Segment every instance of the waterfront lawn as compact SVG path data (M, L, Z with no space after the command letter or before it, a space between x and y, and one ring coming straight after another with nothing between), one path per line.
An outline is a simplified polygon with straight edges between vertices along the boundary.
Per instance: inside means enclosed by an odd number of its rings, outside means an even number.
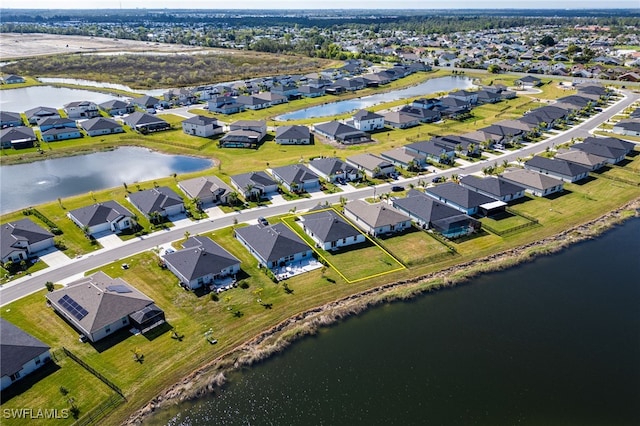
M404 265L409 266L426 263L435 259L439 259L444 256L452 254L447 247L428 233L414 227L400 235L394 235L377 239L380 245L391 254L401 261Z
M513 214L506 212L489 217L484 217L479 220L483 225L487 225L491 228L499 232L506 232L514 228L525 225L532 222L524 217Z
M608 176L614 179L620 179L631 184L640 185L640 161L634 161L623 167L618 166L614 166L604 170L602 173L604 176Z
M315 252L342 276L346 281L350 283L372 277L389 273L404 268L403 264L382 248L368 238L362 243L342 248L331 252L315 247L315 243L310 236L305 233L300 226L296 224L295 216L283 217L282 221L286 224L313 248Z

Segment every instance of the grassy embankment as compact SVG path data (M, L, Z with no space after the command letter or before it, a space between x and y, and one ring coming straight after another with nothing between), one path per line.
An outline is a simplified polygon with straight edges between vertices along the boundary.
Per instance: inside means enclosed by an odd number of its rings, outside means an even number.
M182 290L173 274L157 266L157 256L152 252L148 252L99 268L114 277L121 277L148 295L165 310L168 322L182 339L173 338L171 331L151 336L130 336L126 330L96 345L79 343L74 329L44 305L44 290L5 307L2 316L55 348L66 347L75 353L122 389L129 400L111 412L106 424L119 424L133 411L154 397L159 391L171 385L198 367L218 357L266 329L302 312L329 302L391 282L406 280L536 241L596 218L638 197L640 190L637 185L615 181L599 176L583 184L567 184L565 193L551 198L528 198L512 207L515 211L537 219L541 225L501 237L485 231L473 237L450 242L456 255L426 232L416 231L380 241L381 245L408 265L408 269L380 277L348 284L332 269L318 270L287 280L288 292L283 285L274 284L257 267L256 261L233 237L233 230L229 228L207 234L241 260L243 272L241 280L249 285L248 289L237 288L221 294L218 301ZM94 405L109 399L110 390L98 382L92 391L83 384L92 378L86 371L70 368L74 365L66 357L59 370L37 381L27 377L24 383L30 385L23 393L3 402L3 409L30 406L36 401L44 406L55 408L68 408L68 403L57 390L61 385L70 390L81 410L80 416L86 416ZM631 180L640 173L640 155L634 155L621 170ZM211 328L219 343L213 347L205 340L204 333ZM135 362L132 355L136 351L144 355L144 362ZM119 266L126 261L131 268L125 271ZM428 249L429 253L418 253L418 249Z

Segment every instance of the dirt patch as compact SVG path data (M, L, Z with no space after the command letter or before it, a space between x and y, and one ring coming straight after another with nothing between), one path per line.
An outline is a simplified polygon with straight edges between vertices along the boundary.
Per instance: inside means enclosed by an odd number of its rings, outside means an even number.
M183 45L126 40L85 36L76 36L45 34L31 34L1 33L0 38L0 58L4 61L35 56L78 53L119 52L143 52L147 51L166 52L196 52L200 51L215 52L217 49L205 49L198 47Z

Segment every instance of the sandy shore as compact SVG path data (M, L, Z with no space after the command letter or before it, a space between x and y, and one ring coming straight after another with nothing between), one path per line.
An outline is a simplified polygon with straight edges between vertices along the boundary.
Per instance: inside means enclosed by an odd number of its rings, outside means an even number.
M231 351L202 366L172 386L164 390L144 407L133 414L124 424L131 425L138 425L151 416L154 411L182 401L199 397L209 393L215 393L226 381L225 374L242 367L249 366L283 350L294 341L306 335L314 334L321 327L333 324L349 316L358 314L374 306L399 300L405 300L422 294L462 283L480 274L504 269L531 260L536 257L555 253L572 244L593 238L610 228L633 216L640 216L640 197L629 203L590 222L574 227L556 235L515 248L454 266L434 273L407 280L390 283L333 301L290 318L265 331Z

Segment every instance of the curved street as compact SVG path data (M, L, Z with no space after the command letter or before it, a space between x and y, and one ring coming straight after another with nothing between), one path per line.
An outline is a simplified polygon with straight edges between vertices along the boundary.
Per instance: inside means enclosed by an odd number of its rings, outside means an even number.
M391 186L416 184L425 178L429 180L439 176L449 178L453 174L470 174L480 172L488 164L516 161L520 157L526 157L570 140L572 138L588 137L590 132L639 99L640 95L627 91L623 91L625 96L619 101L598 114L566 131L553 135L540 142L528 145L518 150L504 153L490 159L436 173L398 180L373 187L359 189L351 188L347 191L334 194L319 193L310 198L286 202L223 215L219 217L192 222L163 231L158 231L142 237L124 242L116 247L101 249L72 260L66 264L57 267L51 266L28 276L22 277L0 287L0 307L42 289L46 281L59 282L78 274L182 238L187 231L192 235L204 233L233 225L235 220L242 222L252 221L261 216L276 216L295 210L305 210L313 207L320 203L338 204L342 197L351 200L372 197L376 194L391 192Z

